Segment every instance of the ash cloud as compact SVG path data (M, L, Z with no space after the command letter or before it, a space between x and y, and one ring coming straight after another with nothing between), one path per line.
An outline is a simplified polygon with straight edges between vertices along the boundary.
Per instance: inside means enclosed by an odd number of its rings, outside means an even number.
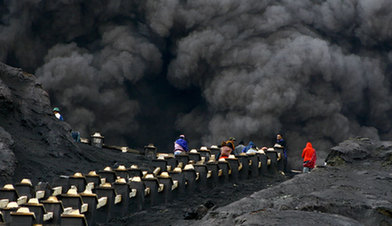
M134 137L141 131L154 142L169 147L173 135L180 131L190 135L192 145L219 143L221 139L234 136L240 139L255 141L259 146L272 144L271 139L277 131L284 131L292 150L292 156L297 155L307 141L312 141L319 150L323 150L351 136L367 136L373 138L390 138L391 132L391 96L390 89L391 69L392 7L387 0L367 1L363 0L271 1L248 0L244 1L227 0L223 1L111 1L61 1L53 2L36 0L19 3L7 1L0 5L0 12L4 12L0 24L0 56L2 61L34 71L50 94L54 103L64 106L70 123L85 133L95 128L129 143L136 139L143 143L149 142L142 135ZM151 129L144 128L152 118L160 118L161 114L169 118L156 121ZM140 87L149 89L146 97ZM145 111L156 109L146 117Z
M210 133L202 137L204 142L226 138L229 130L235 137L244 137L265 142L277 131L286 131L287 138L297 152L306 140L314 141L316 145L323 149L351 136L368 136L374 138L388 134L391 129L388 114L391 110L390 97L390 71L387 67L391 60L387 57L391 47L383 44L391 38L388 32L390 23L386 22L390 15L386 9L365 1L347 1L343 4L338 1L280 1L276 2L244 1L239 7L235 1L225 1L224 8L204 2L195 1L193 7L206 14L192 14L193 10L181 13L187 27L196 27L190 34L179 41L176 59L171 62L168 77L179 86L200 85L203 91L203 95L212 111L208 125ZM386 1L379 1L380 5L390 9Z

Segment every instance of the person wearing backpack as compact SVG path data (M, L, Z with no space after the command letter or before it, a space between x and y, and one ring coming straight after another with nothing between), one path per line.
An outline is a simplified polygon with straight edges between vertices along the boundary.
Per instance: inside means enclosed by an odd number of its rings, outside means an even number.
M302 153L303 163L303 173L309 173L315 166L317 158L315 149L313 148L311 143L309 142L307 142L307 144Z

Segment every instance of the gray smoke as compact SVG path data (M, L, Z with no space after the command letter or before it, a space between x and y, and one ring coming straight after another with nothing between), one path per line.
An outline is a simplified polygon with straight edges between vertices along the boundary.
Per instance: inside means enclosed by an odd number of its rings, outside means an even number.
M34 71L50 94L53 102L65 109L69 123L87 135L94 128L114 138L132 143L135 138L145 143L150 141L169 147L173 134L180 132L187 134L194 145L218 143L230 136L247 141L252 139L258 146L271 145L276 132L283 131L294 157L307 141L312 141L318 150L323 150L351 136L365 136L373 138L390 138L391 132L391 100L392 24L392 5L386 0L369 1L363 0L340 1L336 0L270 1L253 0L239 1L235 0L213 1L209 0L187 1L172 0L162 1L63 1L25 0L0 3L1 20L0 27L0 60ZM154 127L145 129L147 124ZM147 132L142 137L140 131ZM322 151L320 157L326 157Z
M388 115L391 109L390 96L390 73L388 53L391 49L386 43L391 40L391 6L385 1L372 2L366 1L272 1L227 1L215 3L200 1L193 1L190 11L185 10L181 15L186 27L197 27L190 34L179 41L176 59L170 63L169 79L179 86L198 85L202 87L204 97L209 105L211 112L207 127L210 132L202 137L204 142L224 139L229 134L240 138L244 137L268 143L266 139L278 131L285 131L289 143L297 150L308 140L314 142L316 147L325 148L351 136L365 136L378 139L380 135L390 134L391 124ZM179 124L185 129L189 127L188 121ZM188 114L188 118L198 117Z
M122 141L117 136L126 138L126 134L135 133L139 126L134 118L140 113L138 101L130 98L126 89L125 81L131 84L137 82L146 74L159 72L161 65L160 54L157 48L139 35L133 33L125 26L109 26L101 29L102 37L99 44L105 47L91 54L88 50L78 47L75 43L67 44L57 44L51 48L45 58L44 65L38 68L36 72L40 80L49 90L53 91L57 102L66 107L70 113L69 121L76 126L84 134L89 134L93 128L108 134L116 134L116 142Z

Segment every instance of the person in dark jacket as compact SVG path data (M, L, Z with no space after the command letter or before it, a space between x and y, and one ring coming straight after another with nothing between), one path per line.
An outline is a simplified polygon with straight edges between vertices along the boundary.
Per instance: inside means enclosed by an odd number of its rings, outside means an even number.
M286 142L283 138L283 137L279 132L276 137L276 144L278 144L273 147L282 148L283 150L284 159L283 157L284 164L284 172L287 172L287 160L288 162L287 153L287 149Z
M237 146L236 146L234 151L234 155L239 155L245 147L243 140L242 142L241 140Z
M188 143L186 139L185 140L185 135L180 135L178 139L174 142L174 153L175 155L180 154L180 153L189 151L188 147Z

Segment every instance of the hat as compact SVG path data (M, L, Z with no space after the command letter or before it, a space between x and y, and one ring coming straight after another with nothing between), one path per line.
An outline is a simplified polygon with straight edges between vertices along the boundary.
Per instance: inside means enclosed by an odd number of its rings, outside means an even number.
M182 169L178 167L177 167L173 169L173 172L180 173L182 172Z
M134 169L138 169L138 166L136 165L131 165L131 167L129 168Z
M112 171L111 167L108 166L104 168L104 171Z
M131 181L134 182L141 182L141 178L139 176L135 176L131 178Z
M60 112L59 108L58 107L54 107L53 110L53 112Z
M191 149L190 152L191 153L197 153L199 152L195 149Z
M160 177L165 178L169 178L170 177L168 173L169 172L162 172L160 175Z
M21 207L15 212L20 213L33 213L31 212L30 211L28 207Z
M236 140L234 137L230 137L229 140L233 141L237 141Z
M78 172L77 172L72 176L75 178L82 178L83 177L82 173Z
M154 146L155 145L151 143L146 146L144 146L145 150L146 148L153 149L158 149Z
M274 148L268 148L267 151L274 151Z
M118 183L122 184L126 183L126 180L123 178L117 178L115 182Z
M233 151L235 149L234 144L235 143L231 140L228 140L225 142L226 141L222 142L221 146L226 146L232 149Z
M71 187L67 192L68 195L77 195L77 190L75 186L75 188Z
M32 186L32 183L30 179L23 178L25 179L22 179L20 183L22 184L26 184Z
M208 151L208 148L206 146L202 146L200 149L200 151Z
M183 135L178 136L181 138L185 138L185 135L181 134Z
M123 165L119 165L117 168L117 170L125 171L126 169L127 168Z
M49 196L47 200L46 201L46 202L50 202L55 203L59 202L59 201L56 196Z
M227 158L232 159L236 159L235 155L229 155L229 157Z
M155 178L153 174L148 174L144 177L147 179L151 179Z
M45 201L50 202L56 203L59 202L56 196L51 196L49 197L47 197L49 198Z
M187 164L186 166L185 164L184 170L194 170L194 166L191 164Z
M6 207L7 208L17 208L18 206L17 202L11 201L13 202L9 202Z
M165 156L161 155L158 155L157 159L160 160L165 160Z
M100 186L100 187L111 188L112 187L110 183L105 183Z
M80 213L79 209L73 209L71 208L67 211L66 209L68 208L65 208L63 213L62 216L64 215L65 216L70 216L81 217L83 216L84 218L84 214L80 214Z
M39 202L37 198L30 198L28 202L28 204L39 204Z
M13 185L11 184L5 184L3 187L3 189L10 190L14 190L15 189Z
M92 135L90 136L93 138L103 138L101 139L105 138L98 132L96 132Z
M86 175L91 176L97 176L99 175L95 172L97 171L91 171Z
M211 147L209 148L214 149L218 149L220 148L216 145L211 145Z
M81 193L84 195L93 195L92 188L93 190L93 186L86 186L84 191Z
M214 163L215 161L215 156L214 158L210 158L207 163Z

